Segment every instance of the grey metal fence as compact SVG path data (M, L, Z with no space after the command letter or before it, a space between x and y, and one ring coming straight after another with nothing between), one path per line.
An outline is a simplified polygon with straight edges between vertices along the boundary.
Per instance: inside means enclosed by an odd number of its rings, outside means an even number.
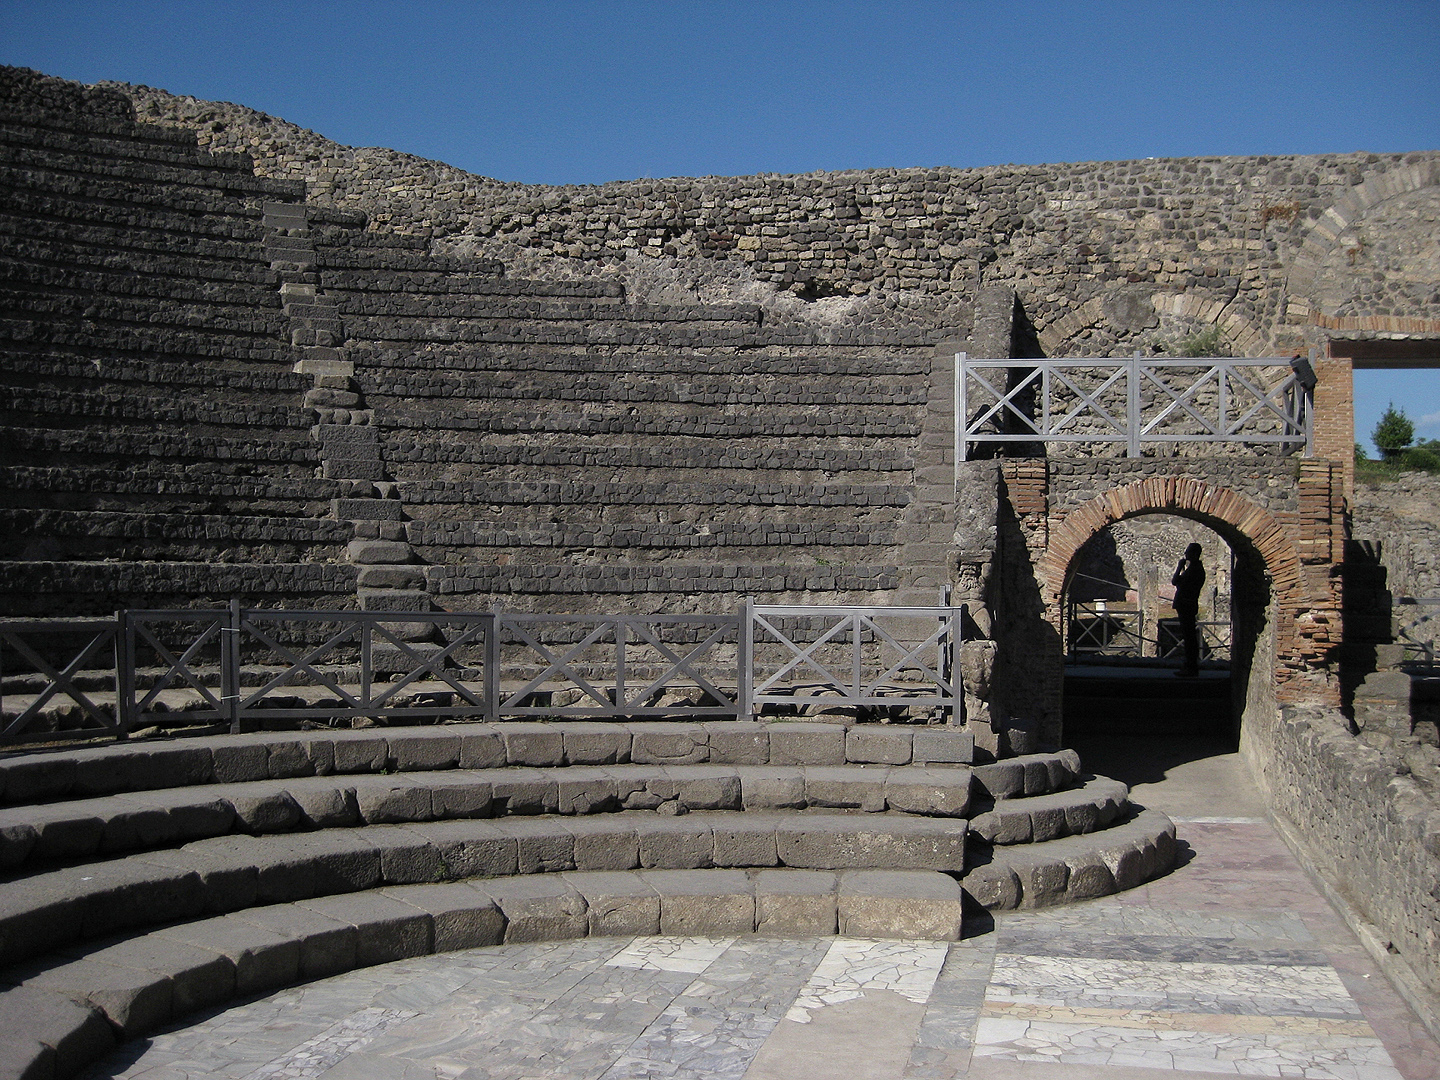
M958 714L962 697L957 660L965 608L948 606L903 608L770 606L748 603L743 613L715 615L563 615L499 612L408 612L298 611L250 608L120 612L108 619L0 620L0 744L120 736L155 725L238 731L269 721L338 721L361 716L383 723L535 716L593 717L743 717L774 704L870 707L911 705Z
M956 353L954 374L955 462L965 461L976 444L1037 443L1123 444L1127 457L1140 457L1144 445L1162 443L1221 443L1268 444L1309 453L1312 439L1313 368L1300 358L1107 358L979 359Z

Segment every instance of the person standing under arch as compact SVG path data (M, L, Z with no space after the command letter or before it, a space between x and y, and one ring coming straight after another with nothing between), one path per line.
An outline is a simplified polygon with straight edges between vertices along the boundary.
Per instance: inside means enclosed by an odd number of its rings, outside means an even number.
M1183 667L1174 674L1183 677L1198 677L1199 649L1198 618L1199 600L1206 578L1206 572L1202 562L1203 549L1199 543L1190 543L1172 576L1171 584L1175 587L1173 605L1179 620L1184 651Z

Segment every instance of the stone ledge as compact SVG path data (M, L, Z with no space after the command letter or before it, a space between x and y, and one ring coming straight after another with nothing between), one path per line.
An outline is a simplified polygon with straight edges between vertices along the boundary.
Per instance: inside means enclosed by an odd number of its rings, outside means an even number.
M8 985L0 994L0 1016L17 1018L7 1029L28 1034L5 1043L0 1068L17 1077L69 1077L112 1050L116 1037L135 1039L200 1009L220 1007L229 1000L408 956L516 942L642 933L811 935L828 934L954 941L960 938L962 893L954 878L937 872L859 870L850 872L683 870L550 874L521 879L386 888L315 902L275 905L181 924L3 973Z

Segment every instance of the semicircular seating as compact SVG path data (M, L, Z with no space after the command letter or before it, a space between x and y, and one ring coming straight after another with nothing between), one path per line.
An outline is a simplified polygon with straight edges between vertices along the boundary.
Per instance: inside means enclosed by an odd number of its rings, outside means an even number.
M787 722L580 722L576 721L268 733L130 743L0 759L0 1013L20 1041L5 1048L0 1075L68 1077L115 1045L202 1008L353 968L437 951L589 935L825 935L959 939L966 910L1039 907L1113 893L1166 871L1174 858L1174 828L1166 816L1131 806L1123 783L1085 775L1073 750L975 764L972 737L960 728Z

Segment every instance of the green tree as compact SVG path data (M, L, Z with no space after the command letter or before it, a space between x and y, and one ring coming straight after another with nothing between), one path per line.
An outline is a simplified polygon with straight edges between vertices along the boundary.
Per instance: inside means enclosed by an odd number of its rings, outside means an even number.
M1386 461L1393 461L1400 457L1412 444L1414 437L1414 426L1402 410L1397 410L1391 402L1372 433L1372 439Z

